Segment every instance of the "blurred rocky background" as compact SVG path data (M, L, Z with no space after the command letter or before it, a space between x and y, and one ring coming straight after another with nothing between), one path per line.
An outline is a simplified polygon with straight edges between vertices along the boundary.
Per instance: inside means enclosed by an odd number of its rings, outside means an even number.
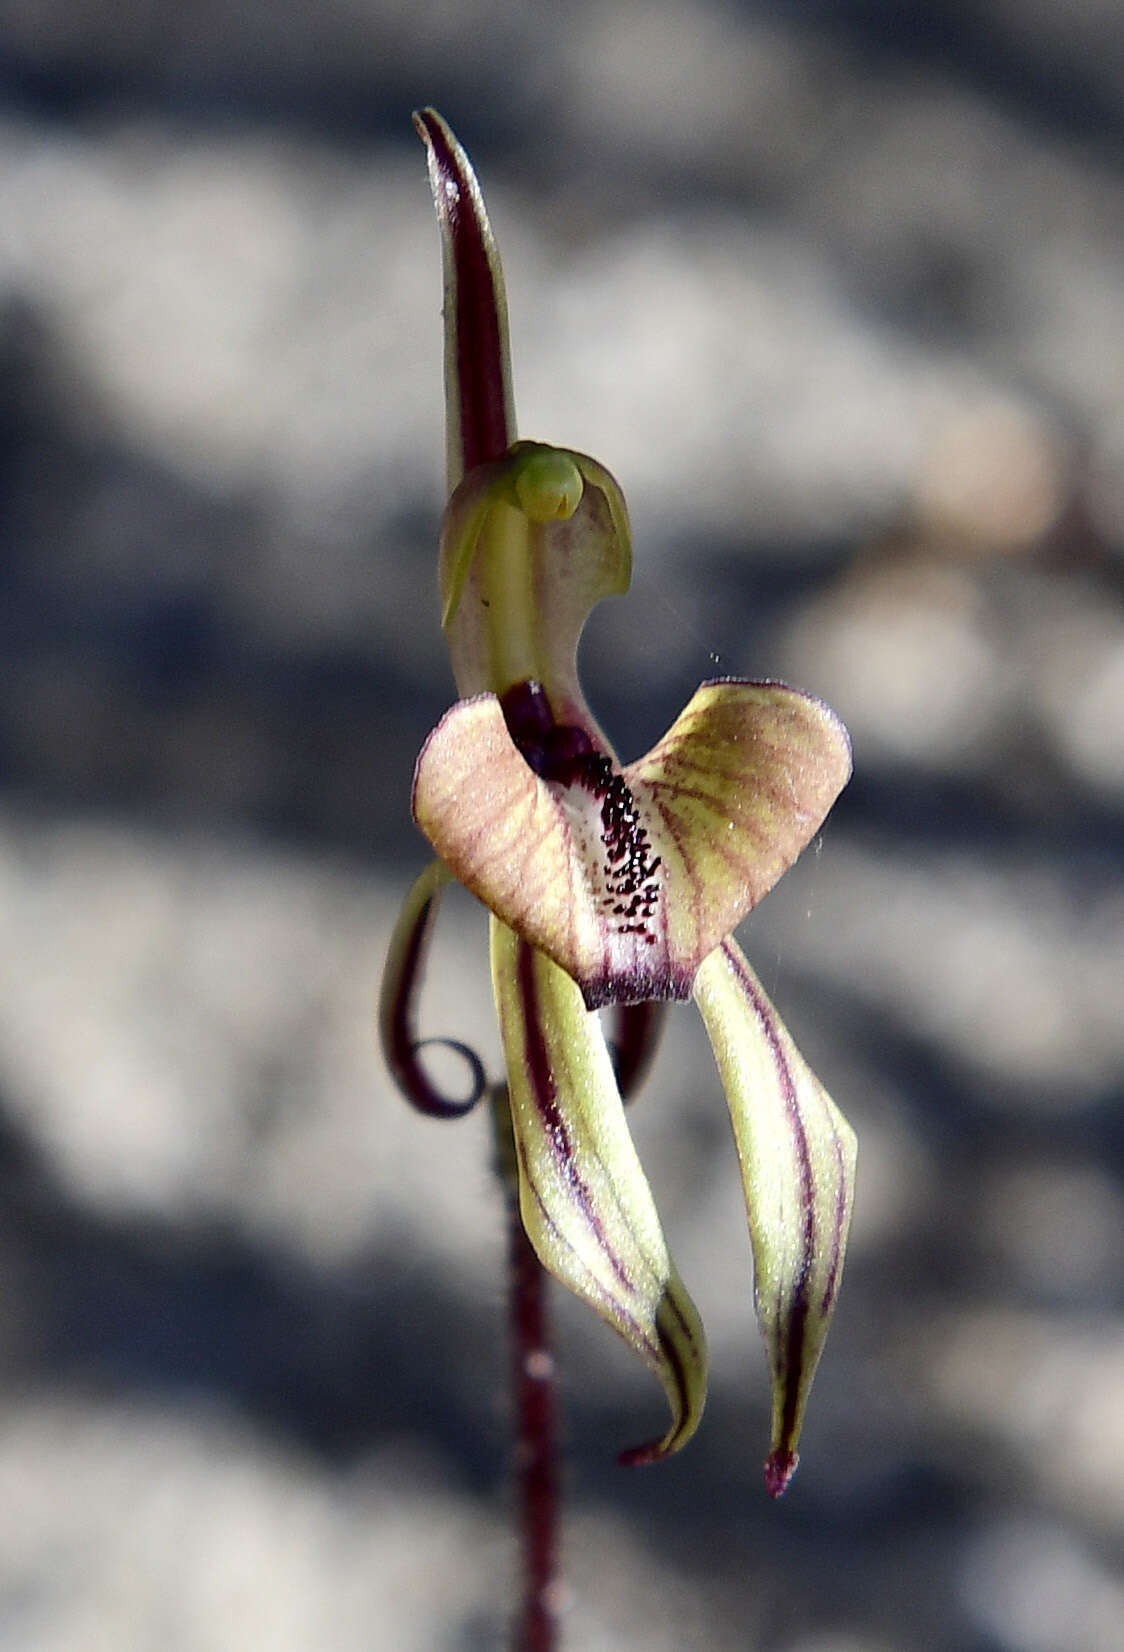
M407 816L412 757L451 695L433 589L442 479L438 242L412 106L440 106L477 161L508 268L522 433L590 450L613 468L631 501L638 553L634 593L597 613L584 652L591 697L627 758L643 751L707 674L780 675L827 696L852 728L858 772L818 843L745 927L743 941L806 1052L860 1132L862 1176L848 1277L811 1410L800 1475L779 1507L762 1490L768 1402L734 1157L708 1049L690 1012L677 1013L657 1075L631 1115L677 1257L710 1330L715 1378L702 1433L673 1464L626 1474L614 1454L660 1425L662 1397L607 1330L558 1301L568 1443L568 1652L1117 1652L1124 1643L1124 885L1124 10L1112 0L762 0L762 4L331 0L316 5L0 0L0 1646L7 1652L485 1652L502 1644L514 1569L508 1520L500 1224L483 1119L441 1126L410 1115L380 1070L371 1012L395 903L426 857ZM433 957L425 1023L496 1053L479 913L452 900Z

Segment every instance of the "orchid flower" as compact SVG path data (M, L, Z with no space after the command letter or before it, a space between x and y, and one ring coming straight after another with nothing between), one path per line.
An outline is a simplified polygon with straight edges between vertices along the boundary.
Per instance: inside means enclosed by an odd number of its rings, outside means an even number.
M619 1332L663 1382L672 1416L664 1436L624 1454L624 1461L653 1461L681 1447L698 1426L705 1398L706 1352L700 1319L675 1270L622 1105L650 1055L662 1001L694 998L704 1018L729 1106L747 1201L758 1317L772 1370L773 1416L765 1483L778 1496L791 1478L805 1405L837 1295L853 1191L854 1134L799 1054L731 933L814 837L851 771L849 737L836 715L817 699L773 681L705 681L655 748L623 767L585 704L575 664L580 632L594 604L629 587L631 552L627 507L614 477L589 456L515 438L503 277L483 201L468 158L441 117L429 109L414 118L425 144L444 248L448 487L439 561L441 615L460 697L427 738L415 768L412 814L438 856L411 892L391 943L379 1015L385 1052L398 1084L423 1111L450 1115L471 1107L486 1087L478 1057L458 1044L472 1071L472 1092L462 1103L445 1098L422 1069L413 1009L440 887L455 878L491 911L491 970L502 1039L523 1225L542 1264ZM618 1038L611 1046L597 1010L613 1010Z

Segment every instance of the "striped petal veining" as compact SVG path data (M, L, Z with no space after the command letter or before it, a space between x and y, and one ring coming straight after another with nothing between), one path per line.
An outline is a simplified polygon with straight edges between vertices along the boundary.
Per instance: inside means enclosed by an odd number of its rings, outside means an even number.
M544 1266L599 1313L639 1353L663 1384L672 1412L672 1424L661 1438L624 1454L629 1463L653 1461L678 1449L693 1433L702 1415L706 1382L705 1338L699 1319L669 1256L654 1201L631 1139L610 1058L597 1016L588 1012L574 983L551 961L493 918L491 928L493 981L503 1040L524 1226Z
M803 1059L737 945L727 940L699 969L694 994L704 1020L725 1089L742 1170L754 1259L756 1312L768 1350L773 1386L772 1439L765 1480L773 1496L782 1494L797 1464L796 1450L806 1402L833 1311L841 1273L852 1200L856 1150L854 1134Z

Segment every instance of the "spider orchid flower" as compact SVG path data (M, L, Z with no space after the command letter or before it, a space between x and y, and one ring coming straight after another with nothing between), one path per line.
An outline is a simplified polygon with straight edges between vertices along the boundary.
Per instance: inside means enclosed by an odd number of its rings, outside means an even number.
M487 1088L477 1056L459 1044L474 1080L467 1101L445 1098L424 1072L413 1020L421 967L442 883L456 878L491 911L491 972L503 1043L523 1223L542 1264L613 1326L661 1379L673 1414L666 1434L622 1459L651 1462L681 1447L698 1426L705 1398L706 1354L700 1319L675 1270L625 1118L623 1099L636 1085L654 1046L663 1001L694 998L704 1018L728 1101L744 1184L754 1262L756 1308L772 1372L773 1415L766 1487L779 1496L792 1476L805 1404L837 1295L852 1197L855 1149L853 1134L799 1053L731 934L812 839L851 772L849 737L822 702L776 682L705 681L664 737L641 759L622 767L584 701L575 666L579 634L594 604L629 587L631 552L627 508L615 479L591 457L515 438L503 277L482 198L468 158L441 117L429 109L414 118L425 143L443 242L449 488L438 567L443 620L460 697L427 738L414 773L413 816L439 857L415 884L392 939L380 1009L384 1051L400 1087L425 1112L464 1112ZM612 1045L596 1011L616 1017Z

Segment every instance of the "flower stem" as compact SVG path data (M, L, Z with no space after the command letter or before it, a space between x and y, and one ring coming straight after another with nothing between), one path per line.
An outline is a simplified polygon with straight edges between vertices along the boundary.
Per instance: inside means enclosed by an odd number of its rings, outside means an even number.
M559 1514L559 1486L554 1368L547 1309L547 1277L528 1239L520 1216L518 1186L506 1088L497 1085L492 1093L497 1139L497 1165L505 1195L511 1339L515 1484L521 1553L522 1600L512 1639L512 1652L556 1652L559 1590L556 1574Z

